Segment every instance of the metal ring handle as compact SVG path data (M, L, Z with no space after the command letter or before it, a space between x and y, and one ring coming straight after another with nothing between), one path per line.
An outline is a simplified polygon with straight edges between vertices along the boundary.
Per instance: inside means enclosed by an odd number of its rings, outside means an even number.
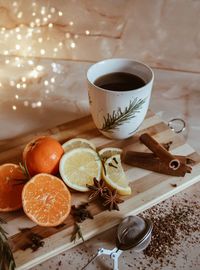
M176 133L180 133L184 131L186 127L186 125L185 121L181 118L174 118L172 119L168 122L168 126ZM177 129L179 130L175 129L174 124L177 123L181 125L179 129Z

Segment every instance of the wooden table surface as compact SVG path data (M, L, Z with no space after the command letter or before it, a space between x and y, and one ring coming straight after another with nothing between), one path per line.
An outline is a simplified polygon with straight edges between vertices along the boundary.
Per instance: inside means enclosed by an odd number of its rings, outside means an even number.
M23 1L5 1L0 4L1 23L0 28L1 41L0 50L0 145L4 150L9 148L13 143L17 145L18 136L48 128L89 114L85 74L91 63L104 58L115 57L127 57L142 61L150 65L155 73L155 81L151 99L150 108L167 123L171 118L180 117L186 121L186 129L183 134L188 143L198 152L200 152L199 104L200 100L200 62L199 53L200 37L199 33L200 23L199 17L200 9L200 1L180 0L176 1L170 0L122 0L98 1L57 1L49 0L48 4L37 1L31 3ZM193 237L200 240L200 233L196 232L173 247L173 251L163 258L163 263L142 254L133 254L127 251L120 259L120 269L143 269L150 263L151 270L188 269L198 270L200 266L200 257L198 245L193 242ZM40 265L33 270L66 269L79 269L96 251L99 246L110 247L114 246L113 231L109 231ZM196 184L168 200L164 204L159 204L158 209L170 209L172 203L178 204L187 200L188 207L193 207L193 202L199 203L200 185ZM109 257L102 260L97 260L89 269L109 269L111 261ZM176 262L174 267L168 265L168 260Z

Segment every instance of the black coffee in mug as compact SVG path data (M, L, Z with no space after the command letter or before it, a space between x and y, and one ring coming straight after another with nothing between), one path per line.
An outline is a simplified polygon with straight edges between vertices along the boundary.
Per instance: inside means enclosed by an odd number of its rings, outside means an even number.
M96 79L94 83L97 86L102 88L106 90L117 91L125 91L134 90L142 87L146 84L144 80L138 76L130 73L120 72L116 72L112 73L106 74Z

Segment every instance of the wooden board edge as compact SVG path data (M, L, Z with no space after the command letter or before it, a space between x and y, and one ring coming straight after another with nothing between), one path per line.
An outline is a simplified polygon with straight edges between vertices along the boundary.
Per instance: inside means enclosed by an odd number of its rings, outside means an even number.
M183 184L179 186L178 186L172 190L168 191L167 193L163 195L163 194L154 199L151 200L144 205L139 207L135 209L127 215L137 215L142 212L152 207L165 200L182 191L192 185L200 181L200 176L196 175L194 178L189 181L187 181ZM78 245L82 243L80 239L75 245L69 246L69 244L63 245L54 250L43 255L39 258L35 258L27 263L23 265L16 268L16 270L27 270L53 257ZM108 226L102 226L97 235L95 231L95 233L91 235L91 234L87 237L85 237L85 240L88 240L96 236L101 233L105 232L105 231L110 229L119 224L117 220ZM199 168L200 170L200 165Z

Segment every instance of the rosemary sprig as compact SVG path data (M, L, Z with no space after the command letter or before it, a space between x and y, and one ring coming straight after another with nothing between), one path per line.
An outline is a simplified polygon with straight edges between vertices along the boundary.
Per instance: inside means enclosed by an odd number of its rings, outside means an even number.
M12 251L8 243L8 239L6 235L7 233L0 225L0 269L3 270L14 270L16 266ZM1 217L0 222L1 223L6 223L5 220L4 221Z
M28 180L32 178L31 177L27 167L26 163L25 161L23 165L20 161L19 165L23 173L27 180L28 178Z
M6 221L2 218L0 216L0 224L6 224Z
M25 177L25 179L12 179L14 180L13 185L17 186L19 185L23 185L31 179L31 177L29 173L28 169L25 162L24 164L23 164L19 162L19 165L22 172Z
M125 107L126 108L122 111L120 107L119 107L116 112L115 109L112 113L112 114L107 113L106 117L105 115L104 118L104 122L101 129L100 130L108 132L113 132L113 129L117 129L124 123L135 117L136 113L138 113L141 109L146 100L146 98L142 99L135 98L133 101L130 101L129 105Z
M73 233L71 237L71 243L73 240L75 244L77 238L80 239L81 238L84 243L85 241L82 234L80 226L76 223L75 222L74 229Z

